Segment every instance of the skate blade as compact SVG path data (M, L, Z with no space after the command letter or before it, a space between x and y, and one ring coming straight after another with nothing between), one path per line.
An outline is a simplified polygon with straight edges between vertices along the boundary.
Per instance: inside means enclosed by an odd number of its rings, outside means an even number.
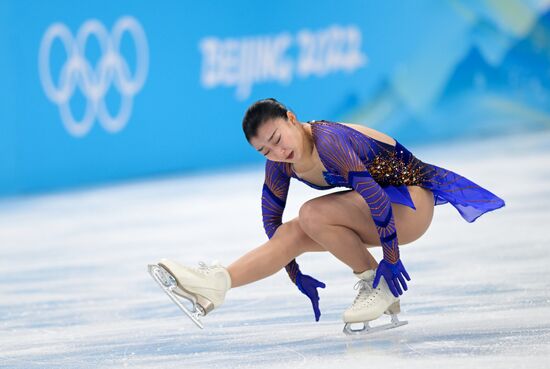
M190 295L185 296L181 294L182 290L177 290L181 293L179 295L174 292L178 287L175 279L167 270L160 266L155 264L148 265L148 272L157 283L168 296L199 328L203 329L205 327L199 318L205 315L202 311L197 308L196 300ZM194 307L193 311L189 310L180 300L180 298L190 301Z
M346 323L344 327L343 332L347 335L364 335L371 334L377 332L395 328L408 324L408 321L399 321L399 320L396 314L391 314L391 323L385 324L379 326L371 327L368 321L363 323ZM364 326L358 329L354 329L353 326L355 324L361 324Z

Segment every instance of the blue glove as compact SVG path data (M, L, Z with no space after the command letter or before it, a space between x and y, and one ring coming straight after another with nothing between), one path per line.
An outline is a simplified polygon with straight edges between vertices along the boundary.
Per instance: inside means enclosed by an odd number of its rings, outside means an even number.
M307 296L311 301L315 316L315 320L319 322L320 315L321 315L318 304L319 298L317 288L324 288L326 287L325 283L321 282L310 276L302 274L299 270L296 276L296 284L301 292Z
M373 288L377 288L381 277L383 275L391 291L395 297L403 294L401 287L401 285L406 292L408 288L403 276L409 281L411 280L400 259L394 264L393 264L385 260L382 260L377 268L373 285Z

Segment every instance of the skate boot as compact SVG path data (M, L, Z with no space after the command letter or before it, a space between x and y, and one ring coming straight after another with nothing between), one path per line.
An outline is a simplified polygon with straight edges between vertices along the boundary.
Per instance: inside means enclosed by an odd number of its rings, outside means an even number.
M157 264L149 265L148 268L151 275L168 295L193 321L198 327L203 328L200 318L219 306L224 302L225 294L231 287L231 279L229 274L223 266L216 264L209 266L201 262L198 268L188 267L167 259L163 259ZM193 309L190 310L180 302L180 298L190 301L193 305Z
M368 270L360 274L355 274L359 279L355 286L356 289L359 288L359 292L351 307L346 310L343 315L343 319L345 323L344 330L344 334L366 334L397 327L408 323L406 321L402 322L398 320L397 315L400 311L400 304L399 299L392 294L384 278L382 277L376 289L372 287L375 275L375 270ZM391 315L391 323L375 327L371 327L368 323L385 314ZM363 326L358 329L352 329L352 324L359 324Z

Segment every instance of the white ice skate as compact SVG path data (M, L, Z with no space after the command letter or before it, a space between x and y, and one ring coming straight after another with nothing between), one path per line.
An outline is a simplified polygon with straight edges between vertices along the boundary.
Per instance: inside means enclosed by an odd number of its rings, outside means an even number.
M223 303L226 292L231 288L231 279L229 274L223 266L216 264L209 266L201 262L198 268L187 267L170 260L163 259L157 264L152 264L148 266L148 271L163 290L182 311L200 328L204 328L200 318L219 306ZM193 304L193 308L189 309L182 303L181 298L185 299Z
M398 327L407 324L407 321L399 321L397 315L400 311L400 306L399 299L392 294L384 278L382 277L376 289L372 288L375 275L375 270L368 270L360 274L355 274L360 279L354 288L359 288L359 292L351 307L344 312L343 317L345 324L343 331L347 335L358 334L368 334L379 331ZM385 324L379 326L371 327L368 323L378 318L384 314L391 315L391 323ZM359 328L354 329L352 325L359 325Z

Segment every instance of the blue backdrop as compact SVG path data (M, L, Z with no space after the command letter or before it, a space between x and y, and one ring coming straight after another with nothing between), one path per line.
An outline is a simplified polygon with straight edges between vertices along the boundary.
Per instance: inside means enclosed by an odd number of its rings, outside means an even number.
M12 195L166 173L231 167L264 160L244 140L240 125L243 113L254 100L274 96L294 110L300 120L327 119L362 123L392 134L403 143L548 128L550 120L550 18L545 1L478 1L474 2L436 1L323 1L307 2L281 1L271 4L243 0L228 2L138 1L93 1L74 6L70 1L27 1L3 0L0 7L0 195Z

